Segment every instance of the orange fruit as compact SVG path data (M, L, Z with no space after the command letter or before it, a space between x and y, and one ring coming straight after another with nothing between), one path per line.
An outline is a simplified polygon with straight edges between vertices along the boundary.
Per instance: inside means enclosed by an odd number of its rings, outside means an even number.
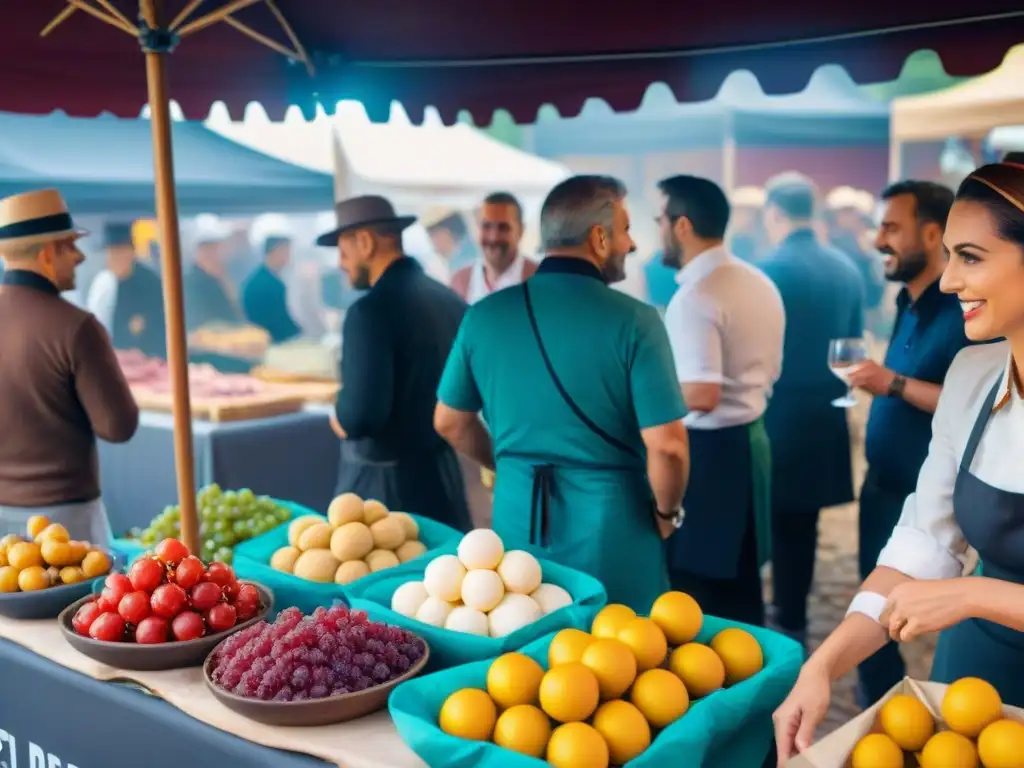
M499 708L506 709L518 705L536 703L541 680L545 674L543 668L530 657L520 653L507 653L497 658L490 666L487 676L487 691Z
M652 669L640 674L634 683L629 699L640 711L653 728L664 728L686 713L689 707L689 697L681 680L672 673L663 669Z
M599 686L597 678L589 668L580 662L570 662L551 668L544 676L539 687L539 699L541 707L550 717L561 722L570 722L586 720L596 709L599 702Z
M594 637L603 638L616 638L619 632L628 622L636 617L635 611L627 606L619 604L608 604L595 617L591 629L591 633Z
M879 713L879 724L883 732L893 739L900 748L906 751L917 752L921 750L935 731L934 719L927 707L916 696L905 694L898 694L884 703Z
M584 651L595 638L591 635L578 629L568 628L560 631L556 634L549 645L548 654L549 669L559 664L581 660Z
M617 638L631 648L637 660L637 666L640 671L656 668L664 662L668 651L667 641L665 635L655 622L648 618L637 617L629 621L620 629Z
M38 515L32 515L27 521L27 531L29 538L34 539L38 536L51 524L49 519L44 516Z
M604 738L608 746L611 764L623 765L640 755L650 746L651 740L650 728L644 716L636 706L622 700L607 701L599 707L593 718L593 726Z
M487 693L478 689L467 688L452 693L443 703L439 716L439 726L443 732L461 738L478 741L490 741L497 718L497 711L494 703Z
M616 639L598 639L591 643L584 652L580 661L593 671L599 684L601 698L605 700L619 698L632 685L637 673L637 661L630 647Z
M974 744L970 739L953 731L943 731L933 735L919 754L919 762L920 768L977 768L979 764L978 754Z
M495 744L510 750L537 758L543 758L552 730L548 716L534 705L517 705L505 710L498 718L494 728L493 740Z
M34 566L41 566L43 563L39 545L32 542L20 542L15 544L8 549L7 555L10 566L15 568L19 571Z
M865 736L859 740L855 746L851 756L851 768L904 768L904 754L896 742L886 734L873 733Z
M701 698L719 689L724 685L725 675L725 667L720 657L708 646L697 643L688 643L675 649L669 657L669 667L682 681L692 699Z
M703 613L696 600L686 593L674 591L662 594L654 603L650 612L650 617L662 630L671 646L679 646L692 641L700 631L703 620Z
M609 751L606 741L594 727L581 722L574 722L561 725L553 731L546 750L546 761L556 768L607 768L609 764Z
M720 657L725 668L727 685L734 685L751 677L762 669L764 662L762 650L754 637L747 631L737 628L728 628L718 633L711 641L711 647Z
M989 724L980 734L977 744L978 753L982 764L986 768L1024 768L1024 724L1013 720L1002 719Z
M948 686L941 705L942 718L951 730L971 739L977 738L986 726L1002 717L1002 702L998 692L990 683L979 678L967 677L957 680Z

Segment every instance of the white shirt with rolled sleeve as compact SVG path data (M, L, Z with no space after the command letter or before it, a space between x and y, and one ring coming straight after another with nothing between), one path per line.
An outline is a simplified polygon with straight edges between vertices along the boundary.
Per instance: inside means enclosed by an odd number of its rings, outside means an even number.
M1002 342L965 348L957 355L947 373L932 424L932 436L927 457L921 469L915 491L907 497L899 520L877 561L878 565L892 568L916 579L941 579L962 576L969 545L954 517L953 494L962 456L984 401L998 379L1000 386L999 407L991 416L979 443L970 471L976 478L993 487L1016 493L1024 493L1024 473L1020 470L1024 455L1024 400L1009 379L1009 344ZM881 596L864 591L855 597L849 610L867 614L877 620L885 601Z
M781 372L785 325L785 314L781 298L772 281L757 268L731 255L721 246L701 253L677 273L678 287L664 315L680 384L711 383L722 385L719 406L709 413L690 412L683 421L689 429L718 429L752 423L763 415L775 383Z

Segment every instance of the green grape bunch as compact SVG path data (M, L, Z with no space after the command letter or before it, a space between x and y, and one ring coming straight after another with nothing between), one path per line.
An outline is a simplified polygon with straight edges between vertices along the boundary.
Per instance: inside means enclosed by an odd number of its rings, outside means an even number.
M229 564L233 561L233 547L238 543L263 534L288 521L291 515L289 510L280 506L267 496L258 496L248 488L237 491L224 491L215 483L202 488L198 493L196 500L199 514L201 549L199 556L204 562L220 561ZM168 506L152 520L149 526L138 533L136 537L143 546L151 547L166 537L179 537L181 528L180 506Z

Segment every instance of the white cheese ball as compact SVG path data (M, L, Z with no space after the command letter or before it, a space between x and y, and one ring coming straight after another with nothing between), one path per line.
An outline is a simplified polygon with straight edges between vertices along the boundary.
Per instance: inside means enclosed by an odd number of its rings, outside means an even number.
M445 628L452 631L465 633L487 637L489 633L488 618L484 613L466 606L456 606L449 614L444 624Z
M573 600L570 594L563 588L553 584L546 583L542 583L530 596L541 608L545 615L549 614L561 608L571 605Z
M422 581L413 581L401 585L394 592L391 603L391 609L401 615L408 617L415 617L420 608L429 596Z
M461 540L457 550L459 558L468 570L481 569L492 570L496 568L501 560L504 553L504 546L500 537L492 529L480 528L469 532Z
M429 596L421 605L415 615L417 620L429 625L439 627L443 627L450 613L452 612L453 606L448 602Z
M496 570L504 584L507 591L527 595L531 594L540 586L542 579L541 567L537 559L527 552L520 550L506 552Z
M527 595L509 592L495 608L488 615L490 637L503 637L541 618L543 614L539 605Z
M504 585L500 576L494 570L469 570L463 581L461 591L461 598L463 603L470 608L484 613L488 612L498 605L505 593Z
M424 583L426 590L430 596L446 602L454 602L461 599L462 582L466 574L466 569L456 555L441 555L430 562L426 567L424 573Z

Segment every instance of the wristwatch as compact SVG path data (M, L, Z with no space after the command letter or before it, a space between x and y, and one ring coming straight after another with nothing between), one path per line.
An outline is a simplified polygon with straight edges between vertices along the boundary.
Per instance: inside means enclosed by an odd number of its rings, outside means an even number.
M678 529L682 526L685 516L684 508L680 507L672 512L663 512L655 507L655 511L658 517L662 520L671 522L674 528Z
M888 388L887 396L892 397L902 398L904 394L905 388L908 380L903 376L897 374L893 378Z

